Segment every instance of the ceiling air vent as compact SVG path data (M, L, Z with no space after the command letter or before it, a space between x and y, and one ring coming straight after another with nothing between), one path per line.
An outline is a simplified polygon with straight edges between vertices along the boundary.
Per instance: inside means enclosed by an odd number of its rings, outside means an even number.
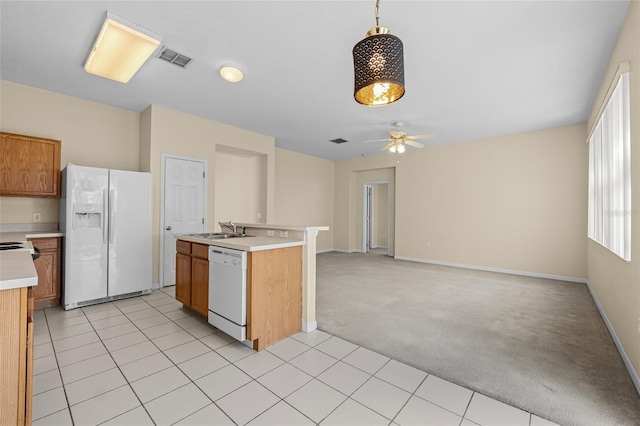
M329 141L336 144L341 144L347 142L349 142L348 141L342 138L337 138Z
M178 66L182 68L185 68L193 62L193 59L174 51L163 46L160 51L160 52L157 56L158 58Z

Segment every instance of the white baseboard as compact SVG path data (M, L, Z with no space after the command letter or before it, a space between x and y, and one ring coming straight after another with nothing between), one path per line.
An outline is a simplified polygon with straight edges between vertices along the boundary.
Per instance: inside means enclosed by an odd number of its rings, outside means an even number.
M629 373L639 395L640 393L640 377L634 368L626 352L606 314L600 302L588 281L586 283L590 293L594 301L617 348Z
M157 289L162 288L159 283L154 283L152 284L152 288L153 290Z
M325 250L320 250L316 251L316 254L320 254L329 252L336 251L333 249L323 249Z
M315 321L308 323L302 323L302 331L306 333L309 333L317 329L317 322Z
M329 251L345 253L360 253L363 251L357 250L352 250L338 249L334 248L326 251Z
M448 262L439 261L399 256L394 256L395 259L431 264L476 270L501 273L524 276L574 282L586 284L587 280L584 278L556 275L514 270L481 266Z

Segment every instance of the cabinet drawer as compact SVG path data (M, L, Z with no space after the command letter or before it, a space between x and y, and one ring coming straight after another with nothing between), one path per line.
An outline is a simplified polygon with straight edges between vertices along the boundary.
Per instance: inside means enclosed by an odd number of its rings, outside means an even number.
M28 240L33 243L33 246L38 248L41 250L57 250L59 246L59 238L33 238Z
M195 257L208 260L208 250L209 246L208 245L192 243L192 255Z
M176 249L177 253L185 254L187 255L191 255L191 243L189 242L184 241L180 240L176 240Z

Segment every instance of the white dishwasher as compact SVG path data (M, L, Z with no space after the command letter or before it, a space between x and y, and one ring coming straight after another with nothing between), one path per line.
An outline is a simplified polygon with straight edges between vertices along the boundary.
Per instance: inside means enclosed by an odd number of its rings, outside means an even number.
M209 305L208 322L227 334L241 341L246 340L246 284L247 252L214 246L210 246L209 251Z

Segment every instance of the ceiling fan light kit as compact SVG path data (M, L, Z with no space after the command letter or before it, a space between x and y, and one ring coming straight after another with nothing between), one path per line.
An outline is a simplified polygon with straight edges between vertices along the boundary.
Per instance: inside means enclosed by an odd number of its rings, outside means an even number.
M392 153L405 153L407 145L417 149L424 148L425 145L416 141L416 139L427 139L436 138L435 134L408 135L403 131L401 130L403 123L399 121L394 123L396 130L389 131L390 137L386 139L370 140L364 142L380 142L384 141L389 143L379 151L384 151L388 150Z
M403 143L401 142L393 142L389 148L389 151L393 153L404 153L406 149Z
M367 32L366 37L355 45L353 49L354 72L355 82L354 99L361 104L369 106L381 106L390 104L400 99L405 94L404 78L403 43L399 38L391 34L389 29L379 25L379 6L380 0L377 0L375 9L376 25Z

